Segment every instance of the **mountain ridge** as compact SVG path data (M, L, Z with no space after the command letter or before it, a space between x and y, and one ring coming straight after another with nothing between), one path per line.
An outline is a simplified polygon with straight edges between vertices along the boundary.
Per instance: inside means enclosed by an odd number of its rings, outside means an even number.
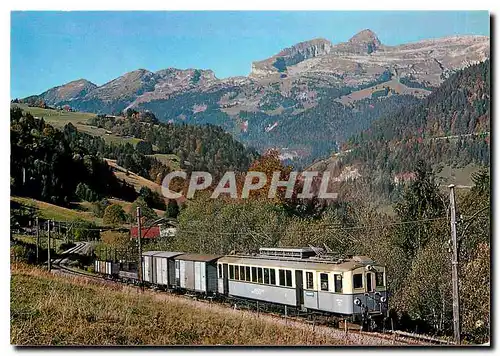
M247 76L241 76L219 79L212 70L167 68L153 72L142 68L126 73L99 86L85 79L80 79L49 89L41 94L28 97L42 97L50 106L68 100L94 98L102 96L102 100L113 100L134 96L140 96L145 93L154 92L158 83L160 91L154 95L148 95L152 100L160 98L163 91L165 97L179 91L193 89L193 86L181 85L181 90L165 90L167 86L165 73L175 72L185 79L190 79L198 72L202 73L205 80L202 90L209 90L212 85L237 81L244 82L258 81L280 73L288 75L300 76L304 74L336 74L343 69L351 76L360 71L383 73L380 68L375 69L374 63L381 67L385 65L380 57L389 53L388 61L394 62L394 51L407 52L429 51L432 55L436 50L426 49L425 45L446 45L453 48L453 41L460 50L470 53L454 53L443 62L438 56L425 57L424 62L428 72L430 67L438 65L439 69L433 68L436 73L423 73L421 60L402 67L393 64L391 70L399 74L413 75L416 80L423 81L425 75L431 75L433 84L439 84L439 76L447 70L460 68L471 62L479 62L489 58L489 36L457 35L427 39L391 46L385 46L371 29L365 29L352 36L348 41L335 44L324 38L316 38L298 43L283 49L276 54L266 59L252 62L252 72ZM51 95L55 89L74 94L74 83L84 80L87 84L85 93L77 92L72 97ZM124 86L124 92L113 93L109 87L117 83ZM284 58L285 68L281 69L274 66L277 58ZM336 62L349 61L344 66L332 63L332 57L343 56ZM300 63L319 58L324 58L305 66L297 67ZM403 55L400 62L412 62ZM368 74L361 77L361 80L367 80ZM179 84L173 79L170 86ZM361 57L372 57L371 62ZM348 80L338 84L349 85ZM148 100L144 98L137 101L139 103Z
M385 45L372 30L365 29L352 36L348 41L335 44L324 38L317 38L285 48L269 58L252 63L253 72L249 76L232 77L219 79L211 69L184 69L168 68L154 72L144 69L129 72L95 88L89 84L88 90L79 92L71 85L67 92L72 95L53 95L54 88L39 95L26 98L20 102L42 102L54 106L68 105L76 110L104 114L118 114L128 109L153 112L160 121L187 124L214 124L222 127L237 139L260 150L276 148L285 156L308 161L337 149L351 135L368 128L371 121L395 108L406 105L429 94L454 72L475 63L489 59L489 37L468 35L425 40L394 46ZM57 90L65 92L64 85Z

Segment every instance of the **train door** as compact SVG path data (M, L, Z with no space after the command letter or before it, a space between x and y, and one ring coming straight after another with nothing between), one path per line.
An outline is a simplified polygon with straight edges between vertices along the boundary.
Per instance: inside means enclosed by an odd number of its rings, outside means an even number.
M343 293L342 276L341 274L334 274L334 285L335 293Z
M194 262L194 278L195 282L194 285L194 289L198 291L203 291L202 284L202 264L203 263L195 261L197 262Z
M301 270L296 270L295 273L296 293L296 302L297 306L302 306L304 303L304 297L303 292L304 294L303 285L303 271Z
M372 287L372 273L368 272L367 274L366 272L367 288L367 292L371 292L373 290Z
M166 286L168 285L168 259L166 258L160 258L161 268L160 266L161 272L161 279L160 283Z
M186 262L182 260L180 262L180 287L182 288L186 288L186 278L187 280L186 273Z
M195 288L195 262L193 261L184 261L185 263L185 288L189 290L194 290Z
M181 287L180 281L181 281L180 265L180 261L179 260L175 260L174 268L175 270L175 284L177 287Z
M226 263L224 263L222 268L223 276L223 292L226 296L227 295L229 291L228 284L228 264Z

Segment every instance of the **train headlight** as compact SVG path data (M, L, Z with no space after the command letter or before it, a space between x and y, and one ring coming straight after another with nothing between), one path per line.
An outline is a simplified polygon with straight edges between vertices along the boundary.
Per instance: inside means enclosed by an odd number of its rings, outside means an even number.
M384 303L388 300L387 299L385 296L382 296L380 299L381 302Z
M378 291L373 294L376 296L380 296L380 291L379 293Z
M361 306L361 300L358 298L357 297L354 301L354 304L357 306Z

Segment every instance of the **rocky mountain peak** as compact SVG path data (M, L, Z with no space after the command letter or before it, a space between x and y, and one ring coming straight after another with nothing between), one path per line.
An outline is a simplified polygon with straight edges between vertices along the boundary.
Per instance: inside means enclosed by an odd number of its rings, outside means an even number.
M369 29L365 29L356 34L352 37L349 39L349 43L358 44L364 44L371 43L376 45L380 47L381 43L378 37L374 32Z
M381 43L378 37L374 32L369 29L366 29L361 31L349 39L348 44L355 52L360 52L369 54L377 50L381 45Z
M95 84L83 78L82 78L70 82L64 85L85 85L96 86Z

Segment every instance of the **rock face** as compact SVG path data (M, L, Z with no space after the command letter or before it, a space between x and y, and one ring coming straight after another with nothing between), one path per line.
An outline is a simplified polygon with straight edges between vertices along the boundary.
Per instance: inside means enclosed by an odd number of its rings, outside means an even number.
M252 71L250 77L259 78L260 76L264 76L277 72L275 71L282 72L286 71L286 67L294 65L308 59L328 54L333 46L331 42L325 39L319 38L299 43L283 50L276 55L268 59L261 61L252 63Z
M305 42L284 50L269 59L253 63L250 77L260 79L284 73L288 76L311 76L329 80L332 84L352 86L361 85L375 80L386 71L397 77L407 77L413 81L424 82L430 86L437 86L448 72L465 67L469 64L482 61L489 57L489 36L459 36L430 40L395 46L387 46L382 44L378 37L373 31L367 29L358 33L346 42L333 45L326 40L316 40ZM284 57L285 66L277 68L275 60Z

